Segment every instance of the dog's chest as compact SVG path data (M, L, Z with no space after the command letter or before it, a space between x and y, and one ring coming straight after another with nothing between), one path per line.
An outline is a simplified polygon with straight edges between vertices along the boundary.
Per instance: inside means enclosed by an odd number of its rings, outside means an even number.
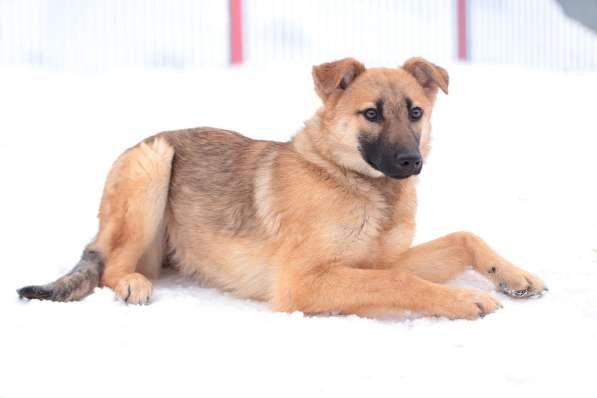
M352 262L361 262L366 260L377 247L381 235L391 222L393 211L391 204L383 194L376 190L368 190L366 194L353 199L350 203L344 206L344 215L334 225L334 241L333 243L337 250L337 256L348 259Z

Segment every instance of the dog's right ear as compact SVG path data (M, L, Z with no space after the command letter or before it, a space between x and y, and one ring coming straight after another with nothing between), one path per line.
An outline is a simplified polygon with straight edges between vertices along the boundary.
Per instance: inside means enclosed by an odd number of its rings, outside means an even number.
M334 94L344 91L354 80L358 75L365 71L364 65L358 61L352 58L345 58L331 63L326 63L313 67L312 71L315 87L315 91L324 103Z
M430 62L425 59L419 57L415 57L407 60L402 68L412 75L418 82L429 96L435 98L438 88L442 90L445 94L448 94L449 77L447 71L443 68Z

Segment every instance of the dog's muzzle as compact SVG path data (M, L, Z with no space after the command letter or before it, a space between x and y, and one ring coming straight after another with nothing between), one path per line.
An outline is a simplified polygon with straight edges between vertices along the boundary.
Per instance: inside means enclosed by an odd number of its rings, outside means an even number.
M397 179L407 178L413 175L417 175L421 172L423 164L423 160L418 148L402 148L396 144L392 145L382 139L377 139L373 140L363 135L359 139L359 149L362 156L369 165L389 177Z

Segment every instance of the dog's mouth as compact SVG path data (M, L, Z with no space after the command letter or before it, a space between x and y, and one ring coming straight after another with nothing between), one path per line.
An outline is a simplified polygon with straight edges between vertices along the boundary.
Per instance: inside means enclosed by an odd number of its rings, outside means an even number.
M397 174L383 173L387 176L394 179L405 179L409 177L419 175L421 171L421 169L418 170L418 171L410 173L395 173Z

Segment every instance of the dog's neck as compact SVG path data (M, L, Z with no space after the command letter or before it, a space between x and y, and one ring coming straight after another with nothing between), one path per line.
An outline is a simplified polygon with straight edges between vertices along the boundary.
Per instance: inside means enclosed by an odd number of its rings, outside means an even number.
M306 122L305 127L296 134L291 141L291 145L293 148L301 157L323 169L336 170L340 171L341 167L336 164L328 153L322 147L314 131L316 129L320 129L319 125L315 128L314 124L318 123L318 116L316 115L315 117Z

